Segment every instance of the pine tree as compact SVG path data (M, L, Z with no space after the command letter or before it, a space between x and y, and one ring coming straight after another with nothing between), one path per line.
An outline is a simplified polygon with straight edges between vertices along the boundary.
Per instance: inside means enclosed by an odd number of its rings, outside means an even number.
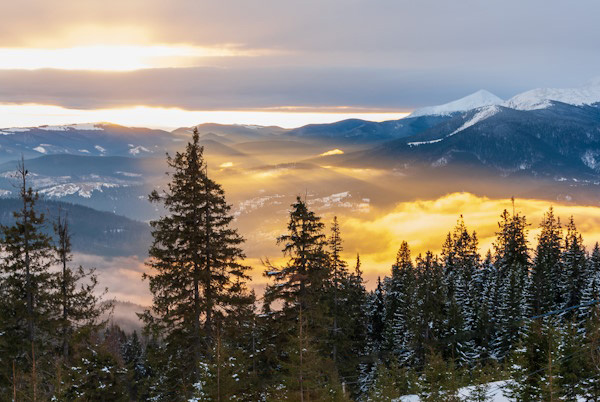
M144 395L145 389L145 381L148 373L147 370L144 350L139 338L137 331L134 331L132 335L128 337L122 348L122 355L124 366L127 371L127 387L129 390L130 399L135 400L142 400L148 397Z
M592 303L594 303L600 299L600 245L596 243L587 264L585 278L586 282L583 289L581 303L585 305ZM579 309L579 316L585 331L586 321L593 311L594 313L596 306L589 308L583 308Z
M448 234L442 253L442 258L444 262L444 277L446 294L447 332L446 337L449 342L448 354L454 358L461 364L472 365L478 355L473 333L476 321L478 297L474 290L474 282L477 272L480 268L478 249L478 241L475 232L469 233L461 217L453 232Z
M505 358L518 341L521 331L521 321L527 314L526 302L527 298L529 262L528 245L526 234L527 220L517 213L510 214L505 210L501 216L495 244L495 259L494 264L498 272L498 316L496 337L494 341L494 356L499 359Z
M386 309L385 330L384 349L393 354L393 359L397 359L401 366L409 364L413 354L413 342L415 307L414 302L416 295L416 275L414 266L411 259L410 250L407 242L402 242L396 258L396 262L392 267L392 276L386 282Z
M347 388L356 397L358 390L356 379L360 372L360 362L367 346L368 337L367 332L367 321L366 307L367 295L362 275L360 258L357 254L357 261L353 272L349 274L344 283L344 290L342 299L344 315L341 318L341 332L342 338L341 346L338 353L338 362L337 366L340 379L343 384L350 383Z
M168 214L151 223L153 240L149 253L151 258L148 264L154 272L143 278L148 279L153 298L152 310L145 313L143 318L149 328L166 338L172 353L181 354L182 358L170 363L176 366L175 373L186 385L187 392L200 377L200 363L207 359L212 359L216 320L223 318L232 307L240 303L252 303L251 299L240 293L240 289L248 278L247 273L248 267L239 262L245 257L240 246L244 239L230 226L233 218L221 187L207 176L207 167L203 157L203 147L199 145L199 133L196 129L184 152L177 152L174 157L167 156L167 161L172 170L169 188L161 193L153 191L149 197L150 201L163 204ZM180 388L181 398L186 397Z
M49 270L55 261L51 240L45 233L46 220L44 214L36 211L36 203L39 199L38 194L29 187L27 181L29 174L22 160L18 167L19 195L22 206L20 210L14 212L15 224L9 227L2 226L2 249L4 256L1 264L0 287L1 292L0 303L1 318L0 322L2 354L2 367L5 372L1 378L15 380L15 375L28 380L18 384L24 388L15 390L23 398L43 399L49 390L45 387L52 382L48 377L54 370L50 368L53 364L52 352L57 340L55 336L58 315L55 306L54 280L56 276ZM8 395L7 387L14 384L3 383L5 390L1 393Z
M71 235L67 215L62 217L59 210L58 219L54 226L54 230L57 237L57 243L55 247L56 257L59 264L60 270L56 278L56 288L60 289L58 300L60 315L58 322L61 333L61 349L64 362L68 362L71 346L75 342L76 338L87 337L99 330L106 323L100 318L113 308L112 302L103 302L101 297L109 291L105 288L103 293L99 294L96 289L98 284L98 279L94 269L85 269L81 266L74 269L68 265L72 261L71 242Z
M126 402L130 400L128 394L125 384L126 370L121 368L114 356L101 345L93 345L86 350L71 368L68 373L70 377L68 381L69 386L53 398L53 400L113 402Z
M456 377L456 373L454 369L453 362L446 362L440 354L432 352L427 355L425 369L420 384L420 400L426 402L439 402L443 401L450 402L459 401L458 392L458 382Z
M541 233L540 233L533 263L531 269L528 297L529 313L533 315L537 315L560 308L563 305L562 294L559 288L563 275L563 266L562 255L563 243L562 229L560 223L560 219L556 219L552 207L548 212L545 214L541 223Z
M334 363L338 363L338 350L343 343L343 332L341 324L342 316L341 312L344 296L345 285L348 283L349 275L347 268L347 263L341 258L340 254L343 250L342 242L338 220L335 215L331 227L331 234L328 240L329 252L330 259L332 304L331 308L333 324L331 337L332 343L332 350L331 355Z
M573 217L571 217L567 226L567 233L565 237L565 241L563 257L563 264L564 268L563 275L560 281L562 289L563 299L563 307L570 307L580 304L585 289L587 268L587 262L585 250L582 237L576 228ZM574 314L570 312L566 315L570 317Z
M264 297L266 306L276 301L282 303L281 309L274 315L279 322L280 334L286 341L281 351L281 360L287 374L284 378L287 392L293 395L299 395L301 399L312 398L325 392L327 385L332 378L331 365L325 357L331 353L323 347L328 345L317 341L326 339L330 328L329 312L327 308L326 290L331 277L329 257L325 249L326 239L323 233L323 224L318 216L309 210L306 203L298 196L296 202L292 205L287 233L277 239L278 244L283 244L283 255L288 257L288 262L282 267L277 267L267 262L266 276L274 280L274 284L267 286Z
M581 386L582 380L585 376L585 347L584 340L578 329L577 323L573 320L563 324L564 332L560 353L560 364L557 370L557 379L556 384L560 394L560 400L571 401L577 401L579 396L583 395L583 391ZM553 399L558 400L558 398Z
M415 363L416 367L423 367L427 354L441 351L441 345L443 337L446 333L446 322L444 314L444 309L447 305L446 298L447 292L444 287L443 268L439 261L440 260L429 251L424 256L420 255L416 258L416 268L418 275L420 285L417 290L417 304L420 311L415 327Z
M473 285L473 293L480 296L476 304L475 319L473 334L476 346L477 354L478 358L484 360L490 357L492 351L491 344L494 338L495 329L495 324L497 317L497 313L496 292L498 275L493 263L493 258L489 250L484 261L483 261L481 269L477 270L474 276Z
M590 401L600 401L600 381L598 381L598 373L600 373L600 305L596 304L584 310L590 310L586 316L584 338L582 347L584 356L584 372L582 376L581 383L583 394ZM598 247L596 246L593 253L596 254Z

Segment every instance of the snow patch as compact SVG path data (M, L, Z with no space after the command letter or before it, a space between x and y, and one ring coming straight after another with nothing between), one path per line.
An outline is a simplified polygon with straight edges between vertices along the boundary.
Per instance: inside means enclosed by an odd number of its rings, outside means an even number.
M500 111L499 107L495 106L485 107L480 109L469 121L465 122L462 126L455 130L450 134L447 137L451 136L472 126L494 115Z
M534 110L547 108L551 105L551 101L556 101L577 106L588 105L600 102L600 80L593 80L585 86L574 88L539 88L527 91L517 95L507 101L503 105L507 107L519 110Z
M441 138L439 139L432 140L428 141L412 142L407 143L410 147L436 143L440 142L445 138Z
M98 145L95 145L94 148L98 151L102 153L105 153L106 151L106 149Z
M129 153L132 155L137 155L141 153L142 152L151 153L151 151L146 148L142 146L137 146L130 149L129 148ZM132 146L131 143L130 146Z
M60 125L48 126L43 126L37 127L41 130L50 131L67 131L74 130L89 131L93 131L104 130L103 128L93 123L85 123L81 124Z
M38 147L33 148L34 151L44 154L48 153L47 152L45 148L41 146L36 146Z
M58 198L73 195L78 195L85 198L91 198L93 192L96 191L102 192L104 188L110 188L119 187L119 185L113 183L95 182L90 183L70 183L62 184L38 190L39 193L52 197Z

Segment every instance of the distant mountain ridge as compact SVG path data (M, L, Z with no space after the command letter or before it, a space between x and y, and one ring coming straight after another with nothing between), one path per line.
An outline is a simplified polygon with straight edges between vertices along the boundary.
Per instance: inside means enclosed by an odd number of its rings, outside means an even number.
M464 112L486 106L502 104L504 101L500 98L486 90L479 90L479 91L454 101L444 104L435 106L431 106L418 109L411 113L408 117L413 117L439 115L450 115L457 112Z

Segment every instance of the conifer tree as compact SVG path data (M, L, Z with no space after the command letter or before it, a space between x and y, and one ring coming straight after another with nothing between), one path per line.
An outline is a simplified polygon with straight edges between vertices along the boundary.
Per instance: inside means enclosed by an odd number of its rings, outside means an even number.
M596 243L589 259L588 258L585 279L585 283L582 295L581 303L585 305L592 303L594 303L600 299L600 245ZM591 307L579 309L579 316L585 331L586 323L586 319L597 309L596 305Z
M531 269L530 289L528 291L528 297L529 313L533 315L538 315L559 308L563 305L562 294L559 288L563 275L563 267L562 254L563 242L562 229L560 223L560 219L555 218L553 208L551 208L544 216L540 225L541 229L533 263Z
M458 383L452 360L447 363L440 354L435 352L430 352L427 356L426 363L420 386L420 400L426 402L436 402L440 401L457 402L460 400L458 396Z
M274 316L279 322L280 334L285 340L286 344L282 345L281 357L286 373L285 379L287 392L311 399L325 391L333 375L331 370L334 366L323 357L330 354L330 350L325 350L326 343L316 341L326 339L330 328L330 316L327 308L326 289L331 278L330 261L326 249L326 240L321 219L308 209L307 203L299 197L292 206L287 233L277 239L278 244L283 244L283 255L288 257L288 262L282 267L276 267L268 261L265 275L273 279L274 283L266 288L264 298L266 306L278 300L283 306Z
M418 273L420 285L417 290L417 303L421 312L417 318L415 333L415 363L417 367L422 367L425 363L425 358L428 353L436 353L441 351L441 347L442 339L446 331L444 312L444 308L447 304L446 299L447 292L444 287L443 268L439 261L440 260L429 251L424 256L420 255L416 258L416 269Z
M517 213L510 214L505 210L501 216L495 244L495 259L494 263L498 272L498 329L494 343L494 357L501 359L508 355L522 332L521 324L522 320L527 314L526 302L527 298L529 262L528 245L526 234L527 223L525 218Z
M53 346L56 342L57 316L54 287L55 276L49 268L56 262L50 238L44 231L46 224L45 215L36 211L36 203L40 197L27 183L29 174L22 160L17 169L17 177L19 181L19 195L22 207L14 213L15 225L2 227L2 249L4 256L0 266L0 291L0 321L2 360L2 368L5 372L2 378L14 380L14 376L26 377L27 381L20 383L27 388L18 390L24 398L43 399L48 391L44 386L50 383L48 376L51 372ZM8 395L5 389L2 394Z
M442 253L442 257L444 261L444 277L446 294L447 332L446 336L449 341L449 348L448 353L461 363L471 365L477 357L477 350L474 340L473 332L475 327L477 306L479 299L478 295L474 293L474 282L476 274L480 267L478 248L478 241L475 232L469 233L461 217L453 232L448 234Z
M71 345L78 336L88 337L101 328L106 323L100 319L106 313L111 310L113 306L112 302L103 302L102 297L109 290L105 288L103 293L99 294L96 289L98 284L98 279L94 269L86 269L81 266L73 268L68 264L72 261L71 242L71 235L68 220L68 215L62 216L59 211L57 221L54 226L54 230L57 237L57 243L55 247L56 256L60 270L56 278L56 288L60 289L60 293L57 299L60 312L59 324L61 335L61 351L64 362L68 362Z
M331 234L328 240L329 252L330 259L332 303L331 310L332 319L333 323L331 336L332 340L332 358L335 364L338 360L338 349L342 342L343 332L341 324L341 318L342 304L344 304L344 294L345 287L348 283L348 276L347 263L341 258L340 254L343 250L341 235L337 216L334 217L331 227Z
M600 400L600 381L598 381L598 373L600 373L600 305L596 304L583 310L590 310L586 316L584 338L582 348L582 352L584 355L584 372L581 381L581 386L583 394L589 401L596 401ZM593 252L596 254L599 246L597 244Z
M474 330L474 338L477 350L477 357L484 360L490 357L492 340L494 339L495 325L497 314L496 292L498 275L493 263L493 258L489 250L480 268L475 274L474 279L473 290L474 294L479 296L476 306Z
M564 268L562 277L560 279L563 297L563 303L562 307L569 307L579 305L582 299L583 293L585 289L587 268L587 262L585 250L582 237L576 228L573 217L571 217L567 226L567 232L565 237L565 241L563 257L563 264ZM573 313L568 313L569 318Z
M584 340L582 335L575 320L568 320L563 326L564 335L562 339L560 351L560 365L556 368L557 374L556 385L562 400L571 401L577 401L579 396L583 395L582 385L585 374L586 361Z
M180 393L182 397L200 377L200 363L211 358L215 339L215 321L227 315L228 310L240 303L251 303L251 298L241 294L241 288L247 279L248 267L239 262L245 257L240 246L244 239L230 226L233 219L221 186L209 178L197 129L184 152L177 152L174 157L167 155L167 162L172 171L168 188L161 193L154 191L148 196L151 202L161 203L169 214L151 223L153 243L149 251L151 274L144 276L148 279L153 298L152 309L143 315L148 328L166 338L169 344L170 353L181 354L181 359L171 360L171 364L179 366L174 372L186 384L183 388L188 390Z
M396 258L396 262L392 267L392 275L386 282L386 315L384 348L393 354L394 359L398 359L399 365L405 365L409 363L413 355L413 342L415 306L414 302L416 295L416 278L414 266L411 259L410 250L407 242L402 242Z

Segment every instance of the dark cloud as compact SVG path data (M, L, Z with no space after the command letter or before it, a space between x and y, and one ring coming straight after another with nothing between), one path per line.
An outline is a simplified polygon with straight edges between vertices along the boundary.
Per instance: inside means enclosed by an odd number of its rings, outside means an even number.
M600 32L597 21L600 10L600 2L588 0L573 2L532 0L525 2L514 0L491 1L469 0L454 1L408 0L368 1L364 0L246 1L179 1L145 0L111 1L102 0L49 2L41 0L26 0L19 2L5 2L0 6L3 22L0 26L0 46L43 46L48 43L77 40L67 34L74 26L139 27L148 33L148 41L158 43L186 43L205 46L233 43L249 49L268 49L269 55L241 58L226 58L206 61L212 68L171 69L116 73L97 73L46 71L0 71L0 101L49 103L81 108L139 104L177 106L189 109L258 108L287 105L316 107L342 105L381 108L411 108L453 99L483 87L505 98L535 86L573 86L600 74ZM124 44L132 38L122 37Z

